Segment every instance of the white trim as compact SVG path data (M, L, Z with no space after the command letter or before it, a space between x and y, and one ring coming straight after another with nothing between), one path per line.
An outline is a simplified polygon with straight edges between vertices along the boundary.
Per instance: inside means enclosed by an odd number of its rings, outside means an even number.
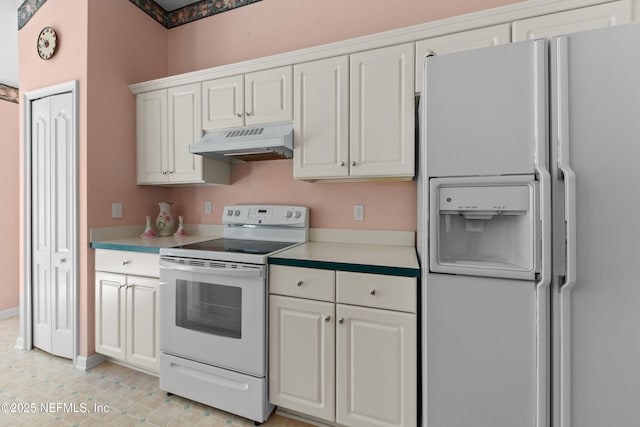
M277 67L296 64L329 57L350 54L362 51L421 40L453 33L506 23L510 23L514 21L598 4L608 3L611 1L593 0L530 0L513 4L424 23L327 44L220 66L130 85L130 90L135 94L187 84L196 83L211 79L225 77ZM633 9L629 0L630 14Z
M11 308L0 311L0 319L3 319L15 316L15 315L19 315L20 311L19 312L19 307L14 307L12 308Z
M107 357L101 354L95 353L87 357L87 356L78 355L76 359L75 366L78 369L86 371L92 369L107 360Z
M79 188L78 170L79 166L78 160L79 140L78 131L79 123L79 100L78 96L79 82L75 80L23 93L22 100L23 115L24 119L23 124L23 164L24 168L23 183L23 225L22 234L24 243L23 260L23 289L20 298L20 336L17 340L16 347L29 351L33 347L32 324L31 259L31 220L32 216L31 195L31 102L49 96L72 92L72 115L74 123L71 130L74 149L72 155L72 179L74 196L71 205L72 241L74 242L71 255L74 267L71 272L73 285L71 289L72 313L73 354L72 363L76 364L79 351L78 317L79 309L78 300L79 288L79 240L78 236L79 218L78 192Z

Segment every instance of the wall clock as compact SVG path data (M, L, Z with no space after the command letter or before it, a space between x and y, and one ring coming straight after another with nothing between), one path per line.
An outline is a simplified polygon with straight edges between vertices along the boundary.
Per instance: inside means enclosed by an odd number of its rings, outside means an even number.
M54 29L50 27L44 27L41 31L38 37L37 48L38 53L41 58L47 60L51 58L54 54L56 49L57 43L57 37L56 33Z

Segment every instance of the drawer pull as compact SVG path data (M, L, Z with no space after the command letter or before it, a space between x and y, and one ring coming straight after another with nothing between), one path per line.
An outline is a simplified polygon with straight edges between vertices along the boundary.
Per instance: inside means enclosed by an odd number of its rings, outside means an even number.
M344 322L344 318L340 318L338 321L338 323L342 325Z
M300 280L298 281L297 281L296 285L299 287L301 287L303 283L304 282Z
M375 289L371 289L370 291L370 295L374 296L376 295L376 291Z
M332 317L328 315L326 316L325 316L324 320L326 323L330 322L331 318Z
M130 264L132 262L129 260L124 260L123 262L122 260L122 265L125 266Z

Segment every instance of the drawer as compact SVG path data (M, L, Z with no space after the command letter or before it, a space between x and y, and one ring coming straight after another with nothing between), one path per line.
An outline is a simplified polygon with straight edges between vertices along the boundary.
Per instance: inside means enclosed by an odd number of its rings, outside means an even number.
M279 265L270 265L270 293L333 302L335 299L335 272L332 270L327 270L308 268L281 266Z
M151 277L159 277L159 254L103 249L95 249L95 271L101 271Z
M417 301L417 278L407 277L337 271L336 276L336 301L340 303L371 307L416 313Z

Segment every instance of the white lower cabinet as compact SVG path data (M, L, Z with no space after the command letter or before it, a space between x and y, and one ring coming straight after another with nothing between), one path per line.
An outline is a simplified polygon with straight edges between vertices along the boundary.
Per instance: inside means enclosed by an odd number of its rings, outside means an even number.
M269 381L270 385L269 398L274 405L308 416L346 426L417 426L417 350L416 279L412 278L360 273L338 272L295 267L271 266ZM329 301L323 300L329 295L336 296Z
M155 373L159 373L158 294L159 278L102 271L96 271L95 294L95 351L136 367ZM148 263L147 258L151 259L155 256L151 254L134 254L122 252L124 261L122 265L126 267L132 264ZM96 250L96 269L105 267L100 264L119 251L104 251ZM101 256L104 252L108 256ZM146 256L138 259L141 255Z

